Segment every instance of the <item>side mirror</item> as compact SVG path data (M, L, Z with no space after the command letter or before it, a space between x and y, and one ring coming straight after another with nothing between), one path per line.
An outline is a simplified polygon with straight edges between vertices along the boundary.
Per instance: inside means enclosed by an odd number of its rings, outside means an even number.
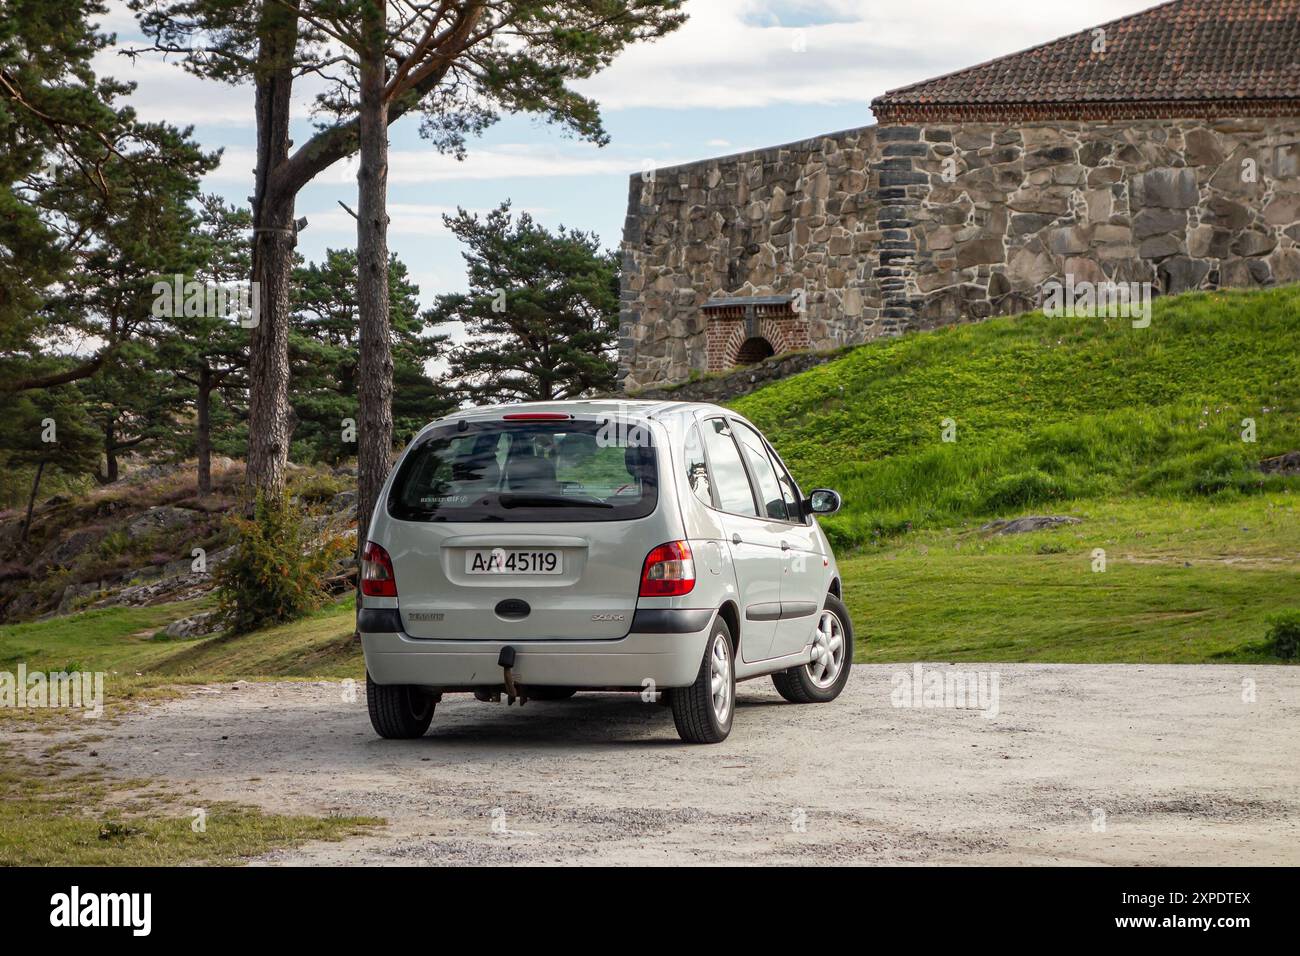
M839 511L842 505L842 499L839 493L830 489L821 488L812 490L805 504L807 512L818 515L832 515Z

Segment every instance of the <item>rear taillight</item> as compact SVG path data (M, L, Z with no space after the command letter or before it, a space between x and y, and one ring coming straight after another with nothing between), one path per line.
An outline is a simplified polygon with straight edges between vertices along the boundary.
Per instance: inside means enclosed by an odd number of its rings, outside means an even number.
M384 548L371 541L366 544L362 558L361 587L363 595L381 597L398 597L391 558Z
M696 578L693 557L689 544L685 541L674 541L656 547L649 553L644 562L639 594L643 597L657 597L683 595L693 590Z

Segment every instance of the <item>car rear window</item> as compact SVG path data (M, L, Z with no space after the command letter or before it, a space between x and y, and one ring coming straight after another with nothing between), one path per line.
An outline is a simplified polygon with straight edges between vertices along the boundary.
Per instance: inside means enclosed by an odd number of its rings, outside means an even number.
M458 422L433 429L406 456L392 484L387 504L390 515L398 520L464 522L548 522L629 520L652 514L657 502L657 470L648 428L610 428L608 423L593 420L529 421L470 422L463 430Z

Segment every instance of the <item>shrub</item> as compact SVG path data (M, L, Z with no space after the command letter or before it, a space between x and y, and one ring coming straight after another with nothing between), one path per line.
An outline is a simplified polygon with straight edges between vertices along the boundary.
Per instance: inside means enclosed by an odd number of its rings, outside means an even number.
M1213 447L1187 458L1184 465L1188 476L1178 487L1184 494L1208 497L1238 490L1248 492L1252 482L1258 483L1259 473L1250 471L1240 451L1234 448Z
M127 553L131 543L130 539L124 530L120 529L109 533L98 543L98 556L104 560L110 561Z
M990 512L1001 512L1005 510L1018 509L1049 501L1062 499L1065 495L1065 490L1056 478L1040 470L1032 469L998 477L984 500L984 508Z
M236 551L216 572L219 604L218 613L221 627L231 634L246 633L265 626L297 619L320 607L326 596L326 578L336 561L347 554L350 546L340 537L319 537L310 531L306 514L286 499L268 500L259 495L252 518L232 518Z
M319 504L328 501L340 492L349 489L349 484L341 479L328 474L312 473L303 477L291 485L291 492L305 503L312 504Z
M1300 657L1300 610L1291 610L1269 617L1270 629L1267 636L1267 642L1270 652L1280 658L1290 660Z

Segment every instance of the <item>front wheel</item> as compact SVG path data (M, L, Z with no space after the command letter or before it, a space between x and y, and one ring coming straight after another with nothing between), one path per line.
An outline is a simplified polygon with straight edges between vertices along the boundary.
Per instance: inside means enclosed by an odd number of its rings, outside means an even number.
M389 739L410 739L422 737L430 725L436 705L434 694L416 687L407 685L377 685L367 672L367 704L372 727L382 737Z
M672 689L670 700L675 724L681 738L688 743L718 743L726 739L730 732L734 713L735 687L733 644L728 624L719 616L715 620L695 682L691 686Z
M773 674L772 679L779 694L788 701L796 703L821 703L831 701L838 697L848 680L853 658L853 631L847 609L837 597L828 593L813 636L811 658L808 664Z

